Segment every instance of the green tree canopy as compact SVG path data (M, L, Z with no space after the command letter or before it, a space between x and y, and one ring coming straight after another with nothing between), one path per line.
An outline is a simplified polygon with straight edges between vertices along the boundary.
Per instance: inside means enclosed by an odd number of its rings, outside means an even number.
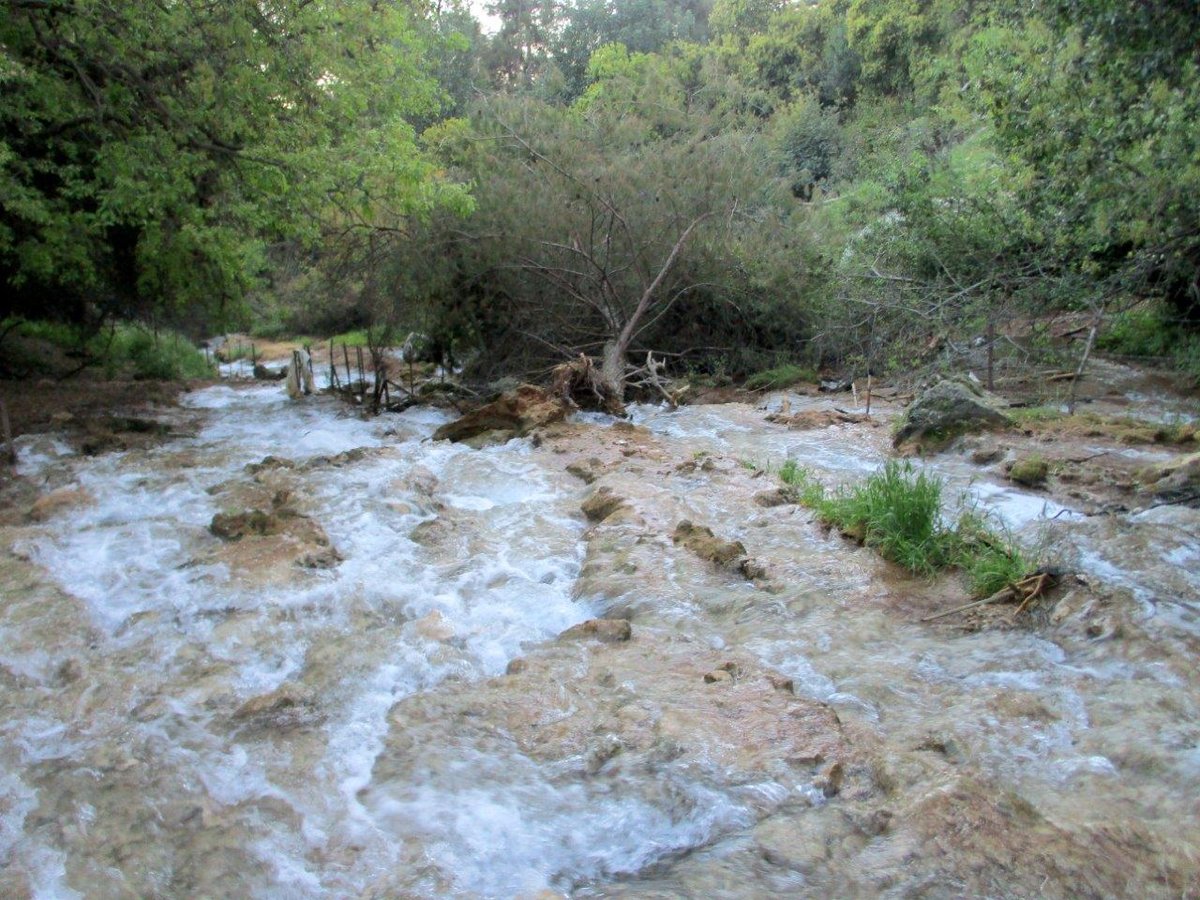
M86 306L121 315L138 315L155 305L222 308L241 299L260 273L266 242L283 237L314 240L332 217L343 231L396 220L444 201L464 202L461 191L438 182L405 119L435 109L438 87L425 73L427 51L404 4L322 0L273 0L263 3L139 3L121 0L6 0L0 32L0 272L12 311L78 315Z

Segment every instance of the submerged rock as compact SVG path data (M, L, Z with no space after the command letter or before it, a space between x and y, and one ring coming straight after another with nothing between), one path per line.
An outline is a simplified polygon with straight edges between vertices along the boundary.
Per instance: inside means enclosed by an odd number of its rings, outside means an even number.
M584 639L591 638L607 643L615 643L629 641L632 635L632 628L630 622L624 619L592 619L574 626L561 633L558 637L563 640Z
M968 431L992 427L1004 427L1011 424L1010 418L1002 411L1003 401L968 380L942 380L921 394L909 407L900 421L893 443L898 447L907 442L926 438L943 439Z
M678 523L673 535L674 542L687 548L702 558L724 568L736 568L747 555L745 546L740 541L726 541L716 537L710 527L698 526L687 520Z
M612 493L611 489L607 487L601 487L588 497L581 506L581 510L590 522L601 522L623 507L627 505L624 499Z
M492 439L497 440L526 435L532 430L564 419L569 408L564 401L533 385L522 385L514 391L506 393L494 401L466 414L460 419L442 426L433 434L433 439L461 442L490 433Z
M213 535L225 541L236 541L247 535L264 536L278 534L284 529L279 514L265 512L257 509L238 513L218 513L212 518L209 529Z
M87 505L94 503L94 496L83 487L70 486L54 490L37 498L26 513L27 518L34 522L43 522L63 511Z
M311 693L300 686L286 681L271 692L251 698L242 704L233 714L233 719L240 722L249 721L265 726L284 728L306 724L315 720L319 717L315 708L315 701Z

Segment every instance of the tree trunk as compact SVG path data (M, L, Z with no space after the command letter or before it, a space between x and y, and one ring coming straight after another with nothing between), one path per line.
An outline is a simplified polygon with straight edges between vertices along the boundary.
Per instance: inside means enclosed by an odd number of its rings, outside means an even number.
M626 364L625 359L625 348L619 341L609 340L604 347L600 374L604 384L614 397L624 400Z

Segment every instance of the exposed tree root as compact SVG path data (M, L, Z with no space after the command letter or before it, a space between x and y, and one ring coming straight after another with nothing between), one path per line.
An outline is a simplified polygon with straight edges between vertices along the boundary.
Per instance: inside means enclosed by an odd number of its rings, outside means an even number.
M1044 595L1058 583L1059 575L1053 571L1041 570L1029 575L1019 581L1010 584L990 596L972 601L966 604L922 618L921 622L928 622L984 606L1009 601L1019 601L1019 605L1013 613L1014 618L1028 608L1034 600Z
M603 376L601 369L592 358L582 354L577 359L556 366L552 372L551 390L556 395L573 403L581 409L597 410L619 416L626 414L619 386L612 385Z

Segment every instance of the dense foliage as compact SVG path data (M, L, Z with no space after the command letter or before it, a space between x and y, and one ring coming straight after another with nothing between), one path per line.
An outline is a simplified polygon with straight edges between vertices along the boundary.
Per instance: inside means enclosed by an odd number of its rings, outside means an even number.
M1200 291L1200 10L1191 0L1136 5L1109 0L960 3L907 0L493 0L488 35L464 4L309 2L150 5L69 0L9 0L0 35L0 273L27 314L41 308L78 317L84 309L142 316L248 300L260 328L338 330L376 322L428 332L434 345L485 372L535 372L582 352L599 356L615 347L634 361L654 350L674 368L739 374L790 363L872 368L953 362L987 327L1077 309L1095 323L1159 322L1156 342L1107 339L1107 346L1192 360Z
M172 310L208 316L242 299L265 272L267 242L288 238L313 245L332 223L344 228L409 215L441 199L406 118L435 110L439 88L426 72L430 46L403 5L347 2L181 3L100 2L96 0L5 0L0 35L0 276L8 288L10 310L30 315L108 313L129 317Z

